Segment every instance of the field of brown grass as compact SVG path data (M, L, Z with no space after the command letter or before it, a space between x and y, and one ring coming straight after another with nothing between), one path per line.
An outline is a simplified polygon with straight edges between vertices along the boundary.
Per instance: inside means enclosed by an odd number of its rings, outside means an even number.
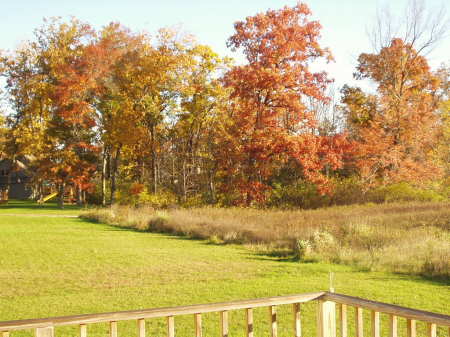
M265 210L234 208L208 208L161 210L120 206L114 206L110 208L92 210L81 216L87 219L144 231L171 233L197 239L204 239L217 244L243 244L264 254L276 254L283 258L294 258L305 261L321 261L355 265L367 270L384 270L435 277L450 278L450 202L426 203L399 203L344 206L313 210Z

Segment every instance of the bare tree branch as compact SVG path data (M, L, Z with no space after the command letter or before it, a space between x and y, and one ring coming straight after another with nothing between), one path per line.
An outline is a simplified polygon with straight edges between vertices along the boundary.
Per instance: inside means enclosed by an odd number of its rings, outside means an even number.
M406 43L411 45L420 55L426 55L430 53L448 33L450 28L450 21L447 17L444 4L439 8L427 8L425 4L425 0L409 0L401 16L394 15L388 6L378 9L374 24L371 28L366 30L374 52L377 53L383 48L389 46L393 38L400 38Z

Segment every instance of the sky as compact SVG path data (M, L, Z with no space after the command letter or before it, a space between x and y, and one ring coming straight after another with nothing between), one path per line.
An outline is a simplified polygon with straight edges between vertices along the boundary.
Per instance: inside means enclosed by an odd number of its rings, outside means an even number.
M286 5L291 6L297 4L296 0L150 0L0 0L0 50L12 50L25 40L32 39L34 29L42 25L44 17L60 16L66 18L73 16L94 26L100 28L112 21L117 21L130 28L137 31L145 30L152 33L163 27L179 25L186 31L195 35L199 43L210 45L217 53L234 57L239 61L243 56L231 52L226 46L226 40L233 32L233 23L244 18L269 9L277 9ZM322 65L339 87L345 84L357 84L352 76L360 53L372 51L366 31L375 20L377 8L383 8L388 2L393 14L402 15L406 0L303 0L312 9L314 20L319 20L323 27L321 45L330 48L335 58L335 63ZM430 65L435 68L443 62L450 63L450 33L428 57ZM440 8L444 0L424 0L427 9Z

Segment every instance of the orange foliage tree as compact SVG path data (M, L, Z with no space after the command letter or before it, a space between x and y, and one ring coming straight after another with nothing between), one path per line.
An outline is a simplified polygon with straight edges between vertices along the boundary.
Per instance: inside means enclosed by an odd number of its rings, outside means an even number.
M342 165L342 155L348 147L344 134L327 137L318 135L316 129L317 121L312 110L307 107L306 101L312 99L325 102L329 99L323 92L331 81L325 72L313 72L308 65L318 59L333 60L330 51L320 46L319 42L321 25L316 21L310 21L310 11L305 4L299 3L293 7L285 7L279 10L270 10L234 24L235 34L229 38L228 45L233 50L242 49L248 63L240 66L234 66L224 77L224 83L232 92L233 106L229 114L230 120L223 129L220 148L217 157L222 170L220 174L224 177L223 189L232 189L237 187L237 202L248 205L263 202L270 187L270 178L283 165L292 160L296 162L303 177L315 183L322 192L329 190L330 186L329 181L323 171L326 166L336 169Z
M358 142L358 151L356 163L362 177L368 186L379 184L386 184L404 181L416 184L422 183L438 177L442 173L439 165L433 158L433 149L437 144L439 133L439 127L437 111L439 104L437 92L440 83L439 78L432 73L425 58L419 55L410 44L406 44L400 39L393 39L390 45L384 48L377 54L361 54L355 76L359 79L367 78L377 83L377 93L372 95L365 94L360 89L346 87L343 91L343 100L352 132Z

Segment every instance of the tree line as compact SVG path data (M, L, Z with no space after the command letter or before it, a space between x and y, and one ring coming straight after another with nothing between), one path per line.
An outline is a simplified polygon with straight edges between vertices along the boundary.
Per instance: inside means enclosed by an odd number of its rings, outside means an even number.
M320 44L321 24L312 19L308 5L299 2L296 6L261 13L234 24L235 32L227 41L229 49L243 53L247 62L239 65L229 58L219 56L209 46L200 44L190 35L175 29L161 29L154 35L130 30L119 23L112 23L98 30L79 20L48 19L34 33L34 38L11 52L0 54L0 74L7 80L4 89L11 110L2 121L0 149L2 156L16 162L26 156L35 198L41 197L44 185L49 183L57 188L61 204L68 185L75 188L80 202L85 198L104 205L119 202L163 204L267 205L282 201L306 185L318 196L334 196L341 182L351 180L364 192L398 183L407 183L413 186L449 190L450 129L449 114L449 67L431 70L423 51L436 42L441 24L438 20L431 27L419 26L422 9L414 6L408 34L374 36L378 45L373 52L359 55L355 78L372 80L376 89L370 92L348 84L341 89L341 102L333 101L333 81L325 71L312 70L311 64L317 61L333 62L332 52ZM433 33L423 40L428 27Z

